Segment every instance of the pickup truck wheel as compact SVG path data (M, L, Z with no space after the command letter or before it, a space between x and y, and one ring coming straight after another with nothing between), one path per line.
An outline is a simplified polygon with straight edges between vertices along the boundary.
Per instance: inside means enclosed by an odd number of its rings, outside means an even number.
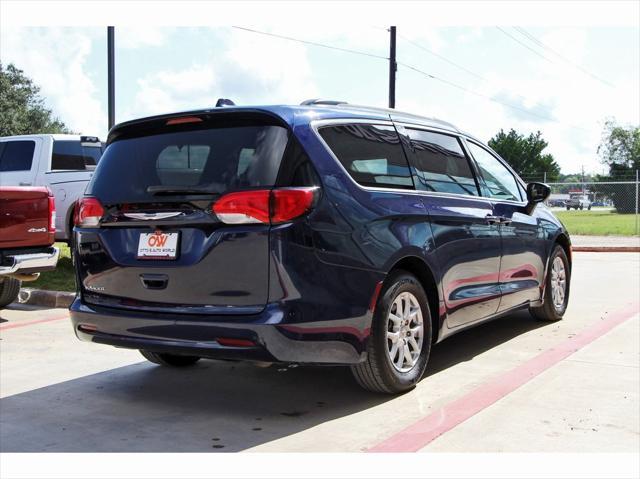
M13 278L5 278L0 280L0 309L8 305L16 300L19 294L21 286L21 281Z
M351 366L351 370L358 384L369 391L390 394L401 393L412 389L421 378L426 367L430 351L432 335L430 313L427 296L416 277L404 271L396 271L389 276L377 302L367 346L367 358L364 362Z
M194 364L201 358L194 356L189 356L177 355L166 353L157 353L145 350L140 350L141 355L151 362L164 366L177 367L186 367Z

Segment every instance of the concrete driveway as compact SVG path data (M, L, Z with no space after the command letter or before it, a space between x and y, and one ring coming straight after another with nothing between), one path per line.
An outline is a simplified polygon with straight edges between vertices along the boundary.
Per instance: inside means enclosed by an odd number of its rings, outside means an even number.
M165 369L144 361L137 352L77 342L64 310L20 307L0 311L0 451L94 451L98 452L169 451L407 451L636 452L640 449L640 337L638 307L640 284L640 255L633 253L575 253L570 307L563 321L553 324L538 323L523 311L454 336L434 348L427 374L415 390L398 397L371 394L359 389L346 368L329 367L261 368L242 363L203 361L188 370Z

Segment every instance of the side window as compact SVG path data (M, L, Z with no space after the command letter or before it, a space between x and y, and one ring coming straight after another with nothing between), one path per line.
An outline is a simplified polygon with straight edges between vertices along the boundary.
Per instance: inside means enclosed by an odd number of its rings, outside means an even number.
M54 141L51 164L51 170L94 170L102 154L102 150L101 146L84 146L80 141L68 140L66 141Z
M31 169L35 147L35 142L24 140L22 141L9 141L1 143L2 147L0 147L0 172L19 171L28 171Z
M522 200L516 180L512 173L494 156L489 152L483 148L471 142L468 142L470 151L478 166L487 188L487 193L490 197L503 200L520 201Z
M413 129L406 129L410 138L412 149L414 154L412 158L422 189L430 191L453 193L478 196L479 192L468 160L463 151L458 138L448 135Z
M323 127L318 131L336 156L355 181L366 186L414 189L413 180L398 136L394 128L390 126L359 124Z
M320 186L320 180L308 156L296 138L293 135L290 139L282 161L276 182L276 186L290 186L294 187L315 186Z

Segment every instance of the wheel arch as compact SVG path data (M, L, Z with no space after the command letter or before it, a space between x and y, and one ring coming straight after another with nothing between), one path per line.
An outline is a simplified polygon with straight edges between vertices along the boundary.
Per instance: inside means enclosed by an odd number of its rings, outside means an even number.
M420 282L427 296L431 316L432 332L432 341L434 344L438 340L441 327L440 308L440 294L434 273L425 260L416 256L405 256L394 263L388 273L398 270L406 271L414 275Z
M568 234L561 232L555 239L554 244L559 244L563 249L569 261L569 266L571 270L572 267L572 256L571 243Z

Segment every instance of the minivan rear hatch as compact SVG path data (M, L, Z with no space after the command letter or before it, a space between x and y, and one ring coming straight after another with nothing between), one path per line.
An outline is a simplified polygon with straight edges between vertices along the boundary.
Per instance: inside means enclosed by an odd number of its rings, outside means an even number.
M146 310L214 314L249 314L261 311L267 302L269 270L269 221L226 223L214 212L214 205L224 196L236 192L269 190L274 186L289 137L289 130L280 120L266 113L229 111L159 118L132 123L112 130L104 153L76 215L78 274L84 299L89 303Z

